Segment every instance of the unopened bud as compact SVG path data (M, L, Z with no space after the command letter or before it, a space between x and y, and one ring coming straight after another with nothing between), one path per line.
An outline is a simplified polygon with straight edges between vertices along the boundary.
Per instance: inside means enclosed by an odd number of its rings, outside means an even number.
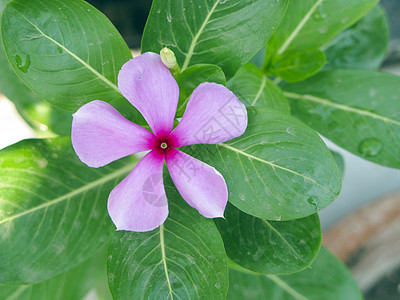
M160 52L161 59L163 63L167 68L172 69L176 68L177 67L177 63L175 55L173 51L166 47L164 47Z

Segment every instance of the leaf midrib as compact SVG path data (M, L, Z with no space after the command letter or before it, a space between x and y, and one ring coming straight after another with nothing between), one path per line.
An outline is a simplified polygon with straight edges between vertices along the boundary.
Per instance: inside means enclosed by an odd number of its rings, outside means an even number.
M11 221L26 215L34 212L57 204L87 191L114 179L127 173L133 169L133 166L128 164L120 169L105 176L101 178L79 188L64 195L44 203L40 205L27 210L2 220L0 220L0 225Z
M285 282L277 276L273 275L264 275L267 277L284 290L292 296L297 300L308 300L310 299L306 297L301 294L291 287Z
M335 194L334 193L314 180L314 179L308 177L293 170L284 167L273 163L252 155L233 147L223 143L219 143L221 144L217 144L217 146L224 147L237 153L247 157L251 159L256 160L269 165L273 168L277 168L301 177L307 180L312 182L318 186L325 190L331 194Z
M197 42L203 31L205 27L208 23L211 16L214 12L216 7L220 2L220 0L217 0L214 4L210 11L208 13L201 26L199 30L194 37L191 43L188 51L183 65L181 71L184 71L188 66L193 55L194 50L196 46Z
M256 95L256 96L251 104L253 106L254 106L260 97L266 84L267 80L266 74L265 76L263 73L262 78L262 80L260 86L260 87Z
M318 0L310 9L299 23L294 30L277 51L277 55L282 55L285 51L290 45L298 34L308 21L312 15L318 7L324 0Z
M286 240L284 236L273 226L267 220L263 219L260 219L280 238L285 244L286 244L295 256L299 259L303 261L303 260L301 256L292 246L289 242L290 241Z
M13 300L17 299L17 297L21 295L26 289L30 287L30 285L23 285L21 286L5 299L6 300Z
M161 224L159 228L160 234L160 244L162 257L162 261L165 274L166 277L169 290L169 295L170 295L172 300L174 299L173 294L173 292L169 276L168 269L166 261L165 245L164 236L164 224Z
M368 111L341 104L336 103L331 101L330 100L315 96L306 94L305 95L288 92L284 92L285 96L292 99L304 100L309 101L323 105L333 107L337 109L362 115L366 116L383 121L383 122L390 123L395 125L400 126L400 121L394 120L390 118Z
M44 33L40 28L28 19L17 10L13 8L18 14L37 30L41 35L61 48L70 55L81 64L95 75L101 80L113 89L118 93L121 94L117 86L96 70L89 64L63 45Z

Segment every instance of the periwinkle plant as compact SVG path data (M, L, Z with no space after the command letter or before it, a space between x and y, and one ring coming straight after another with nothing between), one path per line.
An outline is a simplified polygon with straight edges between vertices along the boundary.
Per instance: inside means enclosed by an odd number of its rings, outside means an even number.
M398 77L376 71L385 56L387 40L387 22L376 0L251 0L208 0L174 1L154 0L143 35L141 56L133 59L129 48L108 19L84 0L0 0L2 41L0 91L13 101L21 114L34 129L48 127L40 139L25 140L0 150L0 299L81 299L93 288L101 298L136 299L361 299L361 293L346 268L322 246L318 211L329 205L340 193L342 172L318 132L355 155L385 166L400 168L400 102ZM100 287L106 275L111 294ZM143 155L130 154L151 149Z

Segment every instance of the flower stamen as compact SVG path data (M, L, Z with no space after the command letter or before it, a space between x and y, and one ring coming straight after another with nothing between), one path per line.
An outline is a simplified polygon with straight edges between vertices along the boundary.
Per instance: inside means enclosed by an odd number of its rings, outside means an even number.
M166 142L162 142L160 145L161 149L165 150L165 148L166 150L168 146Z

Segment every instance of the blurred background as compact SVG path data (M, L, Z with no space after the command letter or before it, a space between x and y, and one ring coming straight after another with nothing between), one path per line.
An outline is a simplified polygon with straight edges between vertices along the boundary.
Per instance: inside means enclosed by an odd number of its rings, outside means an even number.
M340 258L347 262L360 286L365 294L366 299L400 299L400 176L400 170L386 168L364 160L338 147L326 139L329 147L343 156L345 164L344 180L341 195L336 201L320 213L322 227L325 233L324 244ZM140 49L141 36L151 5L151 0L89 0L89 2L105 14L115 25L131 49ZM23 139L35 137L41 134L29 127L25 121L20 117L12 103L0 94L0 149ZM385 9L388 18L391 38L387 56L381 70L400 75L400 0L382 0L380 4ZM44 124L41 129L46 130Z

